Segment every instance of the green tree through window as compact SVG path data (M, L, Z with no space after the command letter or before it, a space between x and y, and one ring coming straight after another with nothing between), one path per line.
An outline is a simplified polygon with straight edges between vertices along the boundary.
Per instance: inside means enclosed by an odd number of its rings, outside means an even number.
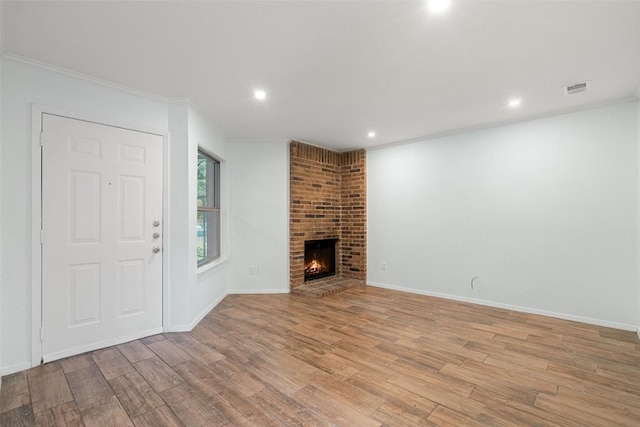
M198 266L203 265L220 257L220 199L219 195L220 183L220 163L207 154L200 150L198 153L197 176L197 260Z

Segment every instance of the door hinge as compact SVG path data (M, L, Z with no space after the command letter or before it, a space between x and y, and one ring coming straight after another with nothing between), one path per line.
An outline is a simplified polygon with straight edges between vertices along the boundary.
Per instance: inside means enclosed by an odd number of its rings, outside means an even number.
M41 132L40 135L40 146L42 147L44 143L44 132Z
M40 341L43 342L44 340L44 332L42 326L40 329Z
M43 245L43 230L40 230L40 244Z

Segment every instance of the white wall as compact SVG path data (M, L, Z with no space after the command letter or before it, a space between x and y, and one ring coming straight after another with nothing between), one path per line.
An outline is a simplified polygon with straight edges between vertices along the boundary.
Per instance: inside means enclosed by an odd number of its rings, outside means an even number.
M231 249L233 251L230 293L259 293L274 292L285 293L289 292L288 192L289 184L289 144L284 142L263 143L235 142L228 145L229 155L231 165L232 210ZM250 274L250 267L258 267L254 274Z
M169 126L171 134L171 146L170 153L171 171L170 182L171 194L169 218L171 224L168 273L171 285L168 298L169 322L164 326L167 331L189 331L226 295L228 284L229 223L228 219L229 201L229 185L226 141L223 136L204 120L189 102L170 102L169 107ZM197 184L197 160L198 146L221 161L221 232L221 259L198 270L196 252Z
M638 266L637 299L637 316L636 320L637 330L638 335L640 338L640 100L637 104L637 131L636 135L638 147L638 184L637 203L638 201L637 210L637 227L638 225L637 234L637 245L638 251L637 258ZM640 98L640 85L637 92L637 93Z
M189 264L194 266L195 279L192 283L190 294L190 308L191 316L189 330L193 328L227 293L229 282L229 261L230 245L229 241L230 227L229 215L230 207L230 180L228 154L228 150L225 136L204 119L194 108L189 107L189 153L190 157L189 168L189 235L190 239ZM221 201L221 256L216 265L197 269L196 236L197 204L197 155L199 147L220 161Z
M637 224L638 117L636 103L623 104L419 142L368 150L368 280L374 284L460 299L470 298L487 304L512 307L630 329L638 320L638 285L636 232ZM473 291L469 281L478 275ZM379 267L386 262L386 272Z
M2 21L2 4L0 4L0 101L2 98L2 87L1 83L2 79L2 56L4 53L4 42ZM0 322L2 321L2 276L2 256L1 252L2 246L0 243ZM0 324L0 390L2 386L2 374L1 367L3 366L2 359L2 328ZM2 163L2 155L1 157L2 149L2 109L0 104L0 166ZM2 224L0 220L0 242L2 241ZM2 211L2 202L0 198L0 214ZM2 187L1 173L0 175L0 190Z
M169 197L168 238L165 242L167 261L165 274L169 279L165 308L170 320L164 324L166 330L183 330L190 327L226 294L229 266L223 263L199 274L196 270L195 222L196 196L195 170L198 144L206 146L223 161L223 171L229 168L225 166L226 144L223 138L201 119L189 104L170 103L166 100L121 89L115 86L37 66L5 56L2 60L1 88L2 124L0 139L0 194L2 199L0 226L2 237L0 244L0 292L2 296L0 311L0 375L31 367L32 307L31 223L32 215L31 197L32 157L32 103L67 111L82 117L165 133L171 131L169 159L170 186L164 197ZM227 183L223 188L227 212L229 208L228 172L223 177Z
M41 68L5 57L2 66L2 108L1 165L0 178L2 185L0 191L2 203L1 226L3 232L0 247L2 307L1 327L2 331L2 372L8 372L30 366L31 354L31 190L31 147L32 103L71 111L124 124L129 124L167 132L167 107L165 103Z
M177 284L171 287L165 306L168 310L168 321L166 326L170 329L185 329L190 322L189 305L190 300L189 292L195 271L195 265L190 263L189 251L190 243L189 234L190 230L189 217L189 191L187 191L189 183L189 163L190 159L188 133L188 103L169 103L170 154L169 158L171 171L169 179L170 192L169 211L169 216L166 220L171 224L169 235L171 242L168 255L168 272L163 273L169 275L170 283Z

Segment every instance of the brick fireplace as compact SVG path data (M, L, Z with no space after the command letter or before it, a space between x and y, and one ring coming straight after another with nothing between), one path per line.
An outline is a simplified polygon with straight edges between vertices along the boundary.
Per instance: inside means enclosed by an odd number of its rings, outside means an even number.
M292 292L316 297L334 293L349 287L365 285L366 278L366 151L360 150L341 153L295 141L290 143L290 287ZM335 275L315 280L305 280L305 242L317 241L335 238Z

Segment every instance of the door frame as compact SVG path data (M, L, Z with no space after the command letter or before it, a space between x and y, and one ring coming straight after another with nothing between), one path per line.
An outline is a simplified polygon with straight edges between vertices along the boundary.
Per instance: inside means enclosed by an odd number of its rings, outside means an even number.
M103 125L156 135L163 138L163 181L162 186L163 212L162 231L163 235L162 266L162 331L166 330L166 325L169 325L169 255L170 251L169 232L169 211L170 201L169 170L170 163L169 154L170 140L168 132L120 122L53 107L36 104L32 104L32 117L31 138L32 142L31 185L31 352L31 367L42 364L42 255L41 236L42 214L42 163L41 138L43 115L46 114Z

